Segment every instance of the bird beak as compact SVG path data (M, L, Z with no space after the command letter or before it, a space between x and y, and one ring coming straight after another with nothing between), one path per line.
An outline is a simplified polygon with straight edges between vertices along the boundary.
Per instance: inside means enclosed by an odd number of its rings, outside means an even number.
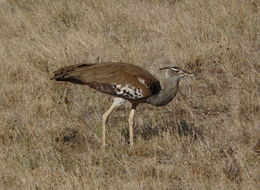
M181 70L183 71L183 75L182 73L181 77L194 77L197 76L193 73L189 72L185 70Z

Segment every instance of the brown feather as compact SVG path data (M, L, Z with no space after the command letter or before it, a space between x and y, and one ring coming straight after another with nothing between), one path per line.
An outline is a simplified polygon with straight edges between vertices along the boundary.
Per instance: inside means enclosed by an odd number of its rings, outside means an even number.
M144 69L135 65L127 63L102 63L100 64L81 64L69 66L64 67L54 72L54 76L52 79L59 81L67 81L79 84L85 84L89 86L102 92L128 99L134 99L129 96L121 95L116 94L116 85L126 86L127 85L132 88L142 90L142 97L138 98L146 98L158 93L161 90L159 81L150 73Z

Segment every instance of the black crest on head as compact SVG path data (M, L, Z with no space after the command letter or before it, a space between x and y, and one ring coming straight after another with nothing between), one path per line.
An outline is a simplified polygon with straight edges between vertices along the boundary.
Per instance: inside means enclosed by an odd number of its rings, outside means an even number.
M170 67L177 70L180 70L180 68L176 66L172 66L174 67Z
M182 70L180 68L176 66L171 66L173 67L167 67L159 68L159 70L170 69L171 69L174 70L172 69L178 70Z

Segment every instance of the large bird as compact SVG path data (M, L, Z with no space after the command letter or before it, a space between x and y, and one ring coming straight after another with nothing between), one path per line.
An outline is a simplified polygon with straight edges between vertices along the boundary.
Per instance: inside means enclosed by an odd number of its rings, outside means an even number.
M180 79L186 76L193 76L193 74L178 67L168 67L160 68L160 70L165 70L165 79L162 84L163 88L161 86L160 82L150 73L146 70L134 64L113 62L106 62L108 63L90 64L80 64L63 67L53 73L55 74L51 79L58 81L66 81L83 85L87 85L101 92L115 96L113 103L109 109L102 115L102 144L105 149L105 139L106 123L111 112L117 107L121 106L127 99L132 105L129 117L129 129L130 145L133 145L133 136L134 114L137 106L141 103L147 103L156 106L162 106L167 104L175 97L179 87Z

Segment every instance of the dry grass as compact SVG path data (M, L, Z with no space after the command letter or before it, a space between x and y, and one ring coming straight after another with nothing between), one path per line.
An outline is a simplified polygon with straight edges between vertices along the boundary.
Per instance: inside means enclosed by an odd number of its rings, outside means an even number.
M260 106L259 1L253 0L141 0L118 1L88 0L67 1L63 0L0 0L0 122L0 189L153 189L229 189L259 189L259 145L260 123ZM158 68L167 65L176 65L200 74L200 79L181 82L181 91L173 102L163 108L157 108L147 105L142 105L138 108L135 135L135 146L131 151L128 146L127 121L129 105L120 108L111 116L107 133L108 145L105 154L100 148L100 138L101 132L100 119L103 112L108 108L112 98L86 87L49 81L52 71L62 66L82 62L101 62L103 61L120 61L133 63L145 67L160 78Z

